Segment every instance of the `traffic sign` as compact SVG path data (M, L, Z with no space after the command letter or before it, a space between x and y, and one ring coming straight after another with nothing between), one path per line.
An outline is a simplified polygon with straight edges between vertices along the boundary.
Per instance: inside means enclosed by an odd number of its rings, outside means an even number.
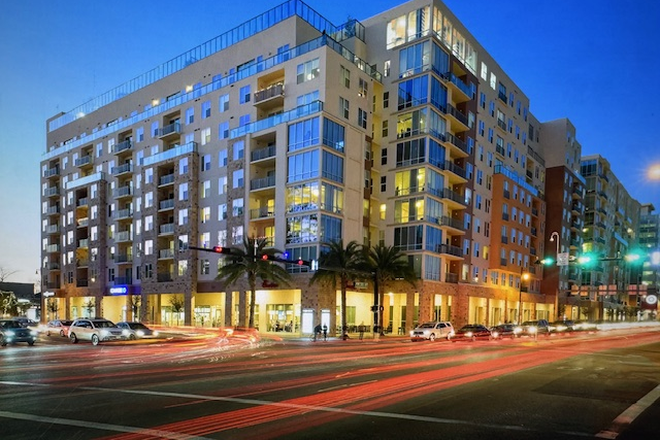
M569 255L568 251L563 253L558 253L557 256L557 266L568 266L569 264Z

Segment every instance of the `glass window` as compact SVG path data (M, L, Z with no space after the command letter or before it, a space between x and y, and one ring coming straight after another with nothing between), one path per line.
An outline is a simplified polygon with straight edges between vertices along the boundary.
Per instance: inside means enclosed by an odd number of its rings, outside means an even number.
M300 84L304 82L312 80L319 76L319 59L317 58L302 64L297 65L297 83Z
M319 144L319 118L318 117L302 121L289 125L289 140L288 151L294 151L314 145Z
M246 85L246 86L241 87L239 91L239 100L240 104L242 104L250 102L250 85Z
M328 118L324 118L323 123L323 144L342 152L344 151L344 142L345 130L344 126L336 123Z

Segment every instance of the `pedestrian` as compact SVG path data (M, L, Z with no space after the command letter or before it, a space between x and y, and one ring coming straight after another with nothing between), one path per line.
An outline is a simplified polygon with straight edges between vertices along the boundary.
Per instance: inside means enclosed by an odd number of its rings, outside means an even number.
M363 340L364 333L365 329L365 327L363 323L361 323L358 327L359 336L359 340Z
M317 324L314 329L314 332L313 341L316 341L317 337L321 332L322 331L322 327L321 324Z
M328 328L326 324L325 325L324 323L322 328L324 341L327 341L327 334Z

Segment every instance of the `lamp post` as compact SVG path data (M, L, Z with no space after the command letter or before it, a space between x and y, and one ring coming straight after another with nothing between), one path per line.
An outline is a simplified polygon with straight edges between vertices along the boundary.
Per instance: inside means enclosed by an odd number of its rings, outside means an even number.
M560 236L558 232L555 231L551 233L550 242L554 242L556 237L556 253L557 259L560 252Z
M523 281L528 279L529 277L529 273L525 273L523 267L521 267L521 274L519 286L519 294L518 315L518 325L521 325L522 321L522 293Z

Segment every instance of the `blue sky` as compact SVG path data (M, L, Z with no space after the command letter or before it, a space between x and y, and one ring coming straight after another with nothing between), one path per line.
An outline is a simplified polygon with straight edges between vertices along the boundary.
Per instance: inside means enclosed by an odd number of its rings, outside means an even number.
M40 159L45 150L45 120L60 111L66 111L281 3L277 0L252 0L237 4L221 0L155 1L116 0L112 2L70 0L64 2L24 0L3 2L0 23L0 269L15 273L7 280L17 282L36 282L40 256ZM614 172L637 201L654 204L660 211L660 181L651 182L644 176L650 163L660 163L660 144L658 140L660 89L660 2L653 0L499 0L446 0L446 4L531 100L531 110L541 122L567 116L575 125L584 154L600 154L610 161ZM349 17L363 20L403 2L399 0L357 1L353 0L307 0L308 4L337 25Z

